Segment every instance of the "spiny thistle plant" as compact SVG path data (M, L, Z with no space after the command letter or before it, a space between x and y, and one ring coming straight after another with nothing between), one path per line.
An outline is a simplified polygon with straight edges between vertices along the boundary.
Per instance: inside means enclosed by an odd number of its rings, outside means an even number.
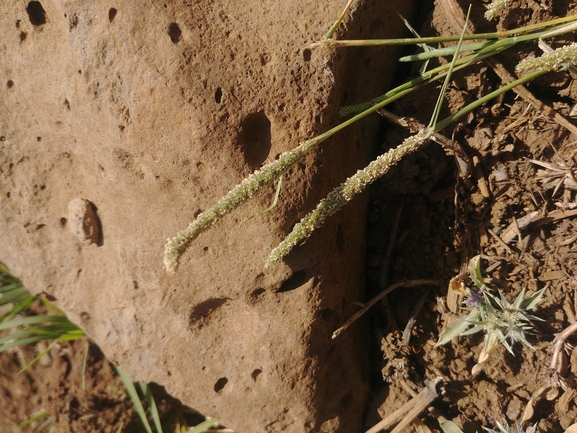
M504 426L497 421L495 421L497 425L499 430L490 429L486 427L482 427L488 432L493 433L535 433L538 423L536 423L525 431L521 424L524 423L516 424L509 426L506 422ZM445 420L441 420L439 424L444 433L463 433L461 428L451 421Z
M509 426L506 422L505 426L501 425L498 421L495 421L500 431L498 431L484 427L485 430L491 433L535 433L537 428L538 423L536 423L532 426L525 431L522 426L518 424L514 424L513 426Z
M213 206L200 214L189 226L168 240L165 246L164 265L168 274L174 274L178 268L180 258L191 243L203 232L207 230L227 214L252 197L264 187L278 180L280 176L325 140L345 128L407 94L416 90L429 83L442 79L447 80L453 72L464 68L522 42L535 41L571 31L577 21L577 15L567 17L503 32L443 37L348 41L330 39L340 20L331 29L327 35L327 39L311 45L311 48L325 47L370 46L444 43L454 41L472 40L481 41L436 49L430 49L423 53L404 57L399 61L417 61L452 55L454 61L423 72L415 78L370 101L361 104L340 108L341 116L354 116L326 132L302 143L293 150L283 153L278 159L267 164L246 178ZM334 190L310 213L294 226L292 231L269 255L266 265L271 265L279 261L297 245L305 240L332 215L368 186L386 173L403 158L423 146L433 133L441 130L490 100L515 87L526 83L550 71L564 68L567 63L576 63L577 53L568 49L551 61L549 56L543 56L543 64L531 63L531 72L470 104L439 122L433 113L433 121L428 127L379 157L364 169L359 171ZM435 110L438 116L438 104ZM460 58L458 53L465 53Z
M509 302L499 289L496 297L483 280L480 265L480 256L474 256L469 263L469 276L475 287L465 287L468 297L464 302L469 312L466 316L460 318L447 325L439 337L437 346L446 344L456 337L469 335L479 332L485 333L484 344L477 364L473 370L473 374L481 371L483 365L500 342L514 356L513 344L519 342L532 348L526 337L526 333L532 329L529 323L532 320L543 320L538 317L528 313L539 303L545 293L546 287L525 298L525 288L521 291L513 303Z

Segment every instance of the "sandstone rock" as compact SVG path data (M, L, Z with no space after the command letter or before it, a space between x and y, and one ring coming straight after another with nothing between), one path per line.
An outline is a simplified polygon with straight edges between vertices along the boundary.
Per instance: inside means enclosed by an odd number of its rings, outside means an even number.
M305 48L323 36L345 3L298 0L281 2L233 1L63 1L7 2L0 17L2 61L0 65L0 256L34 293L46 292L117 363L135 380L158 382L187 404L241 432L355 431L359 426L367 394L366 352L360 324L332 342L331 333L358 308L352 303L362 299L364 199L353 202L278 267L264 269L266 256L288 231L327 192L366 163L375 129L375 118L355 126L327 142L285 176L279 204L272 211L240 224L246 217L270 204L275 187L271 186L199 237L186 253L175 277L166 276L162 262L164 243L252 171L303 140L336 125L339 105L364 101L384 90L393 70L394 49L361 49L333 52ZM404 31L394 11L410 16L411 2L375 2L359 1L346 26L346 37L391 37ZM95 232L71 234L67 204L77 196L97 206L101 229L99 242L93 242Z

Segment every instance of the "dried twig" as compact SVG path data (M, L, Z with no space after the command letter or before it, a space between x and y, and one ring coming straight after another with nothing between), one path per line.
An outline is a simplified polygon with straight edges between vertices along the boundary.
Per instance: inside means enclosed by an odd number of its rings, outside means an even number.
M424 410L440 395L439 389L444 380L441 376L437 378L420 391L418 395L410 400L398 409L367 431L366 433L376 433L389 428L398 423L391 433L398 433L407 426Z
M340 328L333 332L332 339L334 339L350 326L376 303L385 296L394 290L400 287L411 287L428 285L439 286L442 284L440 280L433 280L426 279L422 280L413 280L396 283L392 285L369 301L365 306L345 322Z
M458 142L452 140L437 132L434 132L430 139L441 145L446 153L454 156L459 170L459 176L462 178L467 178L471 175L472 169L472 165L471 160L462 148ZM416 119L407 117L399 117L384 108L381 108L376 112L386 119L396 124L405 128L411 133L415 133L426 127Z

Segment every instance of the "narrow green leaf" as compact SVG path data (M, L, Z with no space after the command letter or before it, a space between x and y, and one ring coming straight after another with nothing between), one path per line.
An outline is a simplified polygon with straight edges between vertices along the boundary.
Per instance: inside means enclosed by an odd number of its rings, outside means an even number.
M532 310L541 300L547 288L547 286L542 289L536 292L528 298L523 300L520 305L520 308L524 310Z
M42 323L61 323L66 322L70 323L66 317L60 316L27 316L0 323L0 330L21 326Z
M217 421L213 419L209 418L206 419L206 420L200 423L191 429L188 430L187 433L206 433L206 432L217 424Z
M439 336L439 339L435 347L446 344L456 337L460 335L472 325L468 320L469 315L458 319L447 325L446 327Z
M128 375L119 367L115 365L115 368L124 385L128 395L130 398L145 429L147 433L153 433L152 429L147 418L144 408L141 403L140 398L132 381Z
M142 382L138 382L141 392L145 397L150 410L151 415L155 428L158 433L162 433L163 429L162 428L160 417L154 398L151 392L150 388L147 383Z

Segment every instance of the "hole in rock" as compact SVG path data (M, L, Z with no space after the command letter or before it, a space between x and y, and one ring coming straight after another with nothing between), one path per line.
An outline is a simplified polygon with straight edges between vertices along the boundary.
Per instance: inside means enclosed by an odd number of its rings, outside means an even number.
M326 309L322 310L321 316L323 319L328 321L329 320L334 316L335 312L335 310L331 308L324 308Z
M228 382L228 379L225 377L219 379L218 380L215 384L214 387L215 392L220 393L224 388Z
M34 26L40 26L46 24L47 20L46 19L46 13L42 5L39 1L32 1L28 3L26 8L30 21Z
M247 163L254 167L258 167L262 165L267 158L271 148L271 122L263 111L255 113L249 114L244 120L242 124L240 138L241 144L241 148Z
M277 291L277 293L280 293L289 291L294 290L302 286L311 279L315 275L311 269L303 269L296 272L290 277L282 283L280 287Z
M352 391L349 391L342 397L339 403L340 410L345 410L349 407L352 402L353 396Z
M262 369L255 369L251 374L252 379L255 381L257 380L258 376L262 373Z
M215 93L215 99L216 103L220 104L221 103L222 95L222 89L219 87L218 87Z
M27 37L27 33L23 31L21 31L19 37L20 37L20 41L23 42Z
M169 27L168 33L170 38L172 42L176 44L180 41L182 36L182 32L178 25L175 23L171 23Z
M110 8L109 11L108 15L109 17L109 22L112 22L116 16L118 11L117 10L116 8Z
M339 224L337 230L336 239L336 243L338 252L342 254L344 253L345 245L345 232L342 226L342 224Z
M67 219L63 217L62 218L61 217L59 221L62 228L63 227L66 225L67 221Z
M216 310L225 304L230 298L213 298L202 302L193 307L189 317L190 324L192 325L201 320L207 318Z
M311 60L311 50L307 49L303 50L303 58L305 62L307 62Z
M14 85L14 84L13 80L8 80L7 82L7 86L8 88L12 88Z
M257 288L251 293L251 297L253 298L257 298L258 297L266 291L264 288Z

